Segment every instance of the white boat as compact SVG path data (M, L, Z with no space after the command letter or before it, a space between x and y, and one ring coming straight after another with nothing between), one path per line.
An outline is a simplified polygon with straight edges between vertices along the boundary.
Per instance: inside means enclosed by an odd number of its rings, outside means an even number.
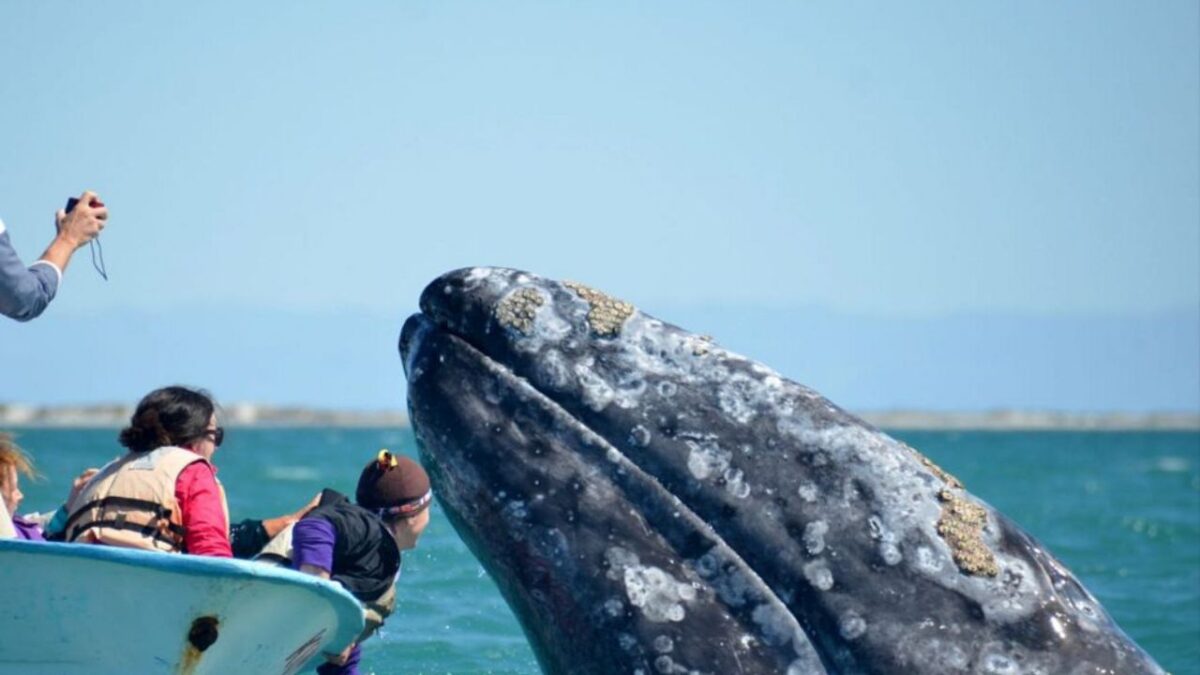
M3 581L3 599L0 603L0 675L146 674L173 673L189 675L251 673L291 675L321 664L323 652L338 653L363 629L361 604L339 585L293 571L247 561L152 552L103 546L0 540L0 577Z

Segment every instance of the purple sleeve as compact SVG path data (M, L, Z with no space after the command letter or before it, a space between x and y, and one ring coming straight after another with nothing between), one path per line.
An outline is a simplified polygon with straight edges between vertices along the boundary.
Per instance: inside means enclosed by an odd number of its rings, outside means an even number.
M293 560L293 568L298 569L305 564L312 565L332 574L334 544L336 536L333 525L326 520L315 517L301 519L294 527L292 536Z
M318 675L359 675L359 671L358 666L361 660L361 647L356 643L346 664L342 666L338 666L328 662L323 664L317 668Z
M35 541L45 541L41 527L36 523L19 516L13 516L12 520L19 539Z

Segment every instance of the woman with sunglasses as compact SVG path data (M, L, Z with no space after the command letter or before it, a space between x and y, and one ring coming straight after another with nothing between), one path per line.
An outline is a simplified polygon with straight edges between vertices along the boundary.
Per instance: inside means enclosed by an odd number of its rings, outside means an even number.
M128 426L120 432L119 441L130 452L105 466L68 502L64 536L66 540L199 555L231 557L228 507L211 458L224 439L224 431L217 423L215 404L206 392L173 385L150 392L139 403Z

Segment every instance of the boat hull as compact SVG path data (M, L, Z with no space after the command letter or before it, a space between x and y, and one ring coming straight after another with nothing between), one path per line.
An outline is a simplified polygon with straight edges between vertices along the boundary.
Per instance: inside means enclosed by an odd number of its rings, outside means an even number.
M5 601L0 604L0 675L171 673L196 675L237 672L291 674L319 665L323 652L337 653L359 634L364 623L360 604L340 586L298 572L245 561L170 554L97 546L4 540L0 542L0 565L5 583Z

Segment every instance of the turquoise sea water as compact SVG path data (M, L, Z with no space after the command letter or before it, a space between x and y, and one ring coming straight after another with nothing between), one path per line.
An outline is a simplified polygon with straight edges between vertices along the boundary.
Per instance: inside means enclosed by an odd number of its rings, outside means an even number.
M954 432L895 432L963 481L969 490L1024 526L1072 569L1122 626L1168 670L1178 675L1200 672L1200 433ZM364 673L389 674L535 673L539 670L520 628L494 586L435 506L434 518L418 549L406 556L397 612L381 635L364 644ZM411 433L402 429L233 429L216 457L234 518L271 516L295 509L326 485L351 494L360 468L380 446L416 456ZM84 467L103 463L118 453L114 430L26 430L19 432L19 442L34 455L46 480L22 485L27 496L23 510L51 509L65 494L71 476Z

